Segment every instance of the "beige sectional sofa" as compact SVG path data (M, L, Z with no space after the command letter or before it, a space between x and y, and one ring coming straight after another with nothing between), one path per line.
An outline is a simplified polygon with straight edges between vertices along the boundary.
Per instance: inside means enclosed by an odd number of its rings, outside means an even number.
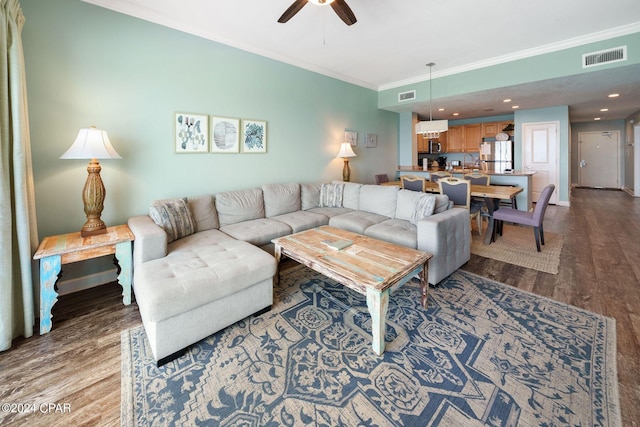
M428 282L435 285L469 260L471 235L468 211L452 207L446 196L429 196L395 187L334 182L322 184L268 184L261 187L186 198L156 201L150 208L150 214L130 218L128 223L135 236L134 247L134 291L154 357L159 364L172 359L188 346L256 312L269 309L272 303L272 280L276 270L271 239L323 225L329 225L432 253L429 265Z

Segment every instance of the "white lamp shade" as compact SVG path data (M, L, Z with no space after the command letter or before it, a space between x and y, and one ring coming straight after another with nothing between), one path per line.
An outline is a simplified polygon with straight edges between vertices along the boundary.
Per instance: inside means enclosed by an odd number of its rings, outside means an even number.
M421 121L416 124L415 130L416 134L424 134L444 132L448 131L448 120L431 120L429 121Z
M337 156L335 156L341 158L356 157L356 155L352 149L351 144L348 142L343 142L341 145L340 150Z
M72 145L60 158L63 159L120 159L121 157L111 144L106 131L93 127L81 129Z

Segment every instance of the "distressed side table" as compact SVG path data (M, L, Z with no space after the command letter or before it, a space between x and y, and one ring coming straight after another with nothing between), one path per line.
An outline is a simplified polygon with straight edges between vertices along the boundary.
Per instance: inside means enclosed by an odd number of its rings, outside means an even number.
M105 255L114 254L118 262L119 270L117 277L118 283L123 287L123 303L128 306L131 302L132 264L132 243L135 237L127 225L119 225L112 227L108 227L105 234L83 237L77 232L61 235L45 237L34 256L35 260L40 260L40 335L47 333L52 329L51 311L53 306L57 301L58 294L55 289L55 284L61 270L61 265L100 257Z

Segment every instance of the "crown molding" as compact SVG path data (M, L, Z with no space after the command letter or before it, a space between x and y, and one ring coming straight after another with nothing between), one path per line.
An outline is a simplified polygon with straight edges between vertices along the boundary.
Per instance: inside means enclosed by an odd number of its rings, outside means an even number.
M606 30L529 49L472 63L431 73L433 78L438 78L502 64L531 57L555 52L584 45L640 32L640 22L636 22L631 24ZM429 74L426 73L421 75L406 79L381 85L376 90L382 91L423 82L429 80Z

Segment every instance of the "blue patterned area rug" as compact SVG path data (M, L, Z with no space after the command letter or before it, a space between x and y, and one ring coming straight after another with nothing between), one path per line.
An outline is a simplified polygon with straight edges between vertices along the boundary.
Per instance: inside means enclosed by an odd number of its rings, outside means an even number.
M273 310L260 316L248 318L192 346L186 355L160 368L155 368L142 326L122 333L122 426L228 426L558 426L617 426L621 424L617 383L615 320L544 298L460 270L430 291L427 310L420 306L420 287L415 280L391 295L387 319L386 352L378 357L371 349L370 320L364 297L300 265L286 271L275 291Z

